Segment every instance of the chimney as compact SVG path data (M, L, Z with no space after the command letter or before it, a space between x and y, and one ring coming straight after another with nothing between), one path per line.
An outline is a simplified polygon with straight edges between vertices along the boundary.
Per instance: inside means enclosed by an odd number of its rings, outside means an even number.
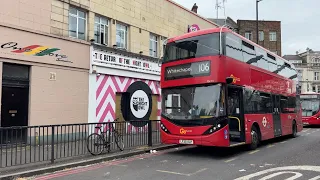
M197 13L198 7L196 4L197 3L195 3L192 8L191 11L192 11L196 13Z

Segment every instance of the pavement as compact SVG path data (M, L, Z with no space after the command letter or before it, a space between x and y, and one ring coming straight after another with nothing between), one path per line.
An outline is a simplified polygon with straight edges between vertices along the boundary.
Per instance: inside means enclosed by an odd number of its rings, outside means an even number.
M230 148L214 148L187 146L158 151L154 153L147 153L113 161L107 161L92 165L73 168L49 174L44 174L39 176L26 178L24 179L46 180L50 179L69 180L130 180L134 179L145 180L225 180L259 180L293 180L297 179L310 180L320 180L320 149L320 128L305 128L297 138L284 137L269 141L264 142L257 150L252 151L248 151L245 146Z
M29 167L30 165L34 165L46 163L50 163L52 155L52 146L46 144L44 145L31 145L20 146L20 144L13 144L11 148L10 145L8 148L0 145L0 174L6 171L9 171L21 168ZM77 159L80 156L84 156L89 155L87 148L86 138L82 140L58 143L54 145L54 157L55 161L62 161L66 160L69 161L73 158ZM125 147L125 149L129 150L134 148L144 146L148 144L148 133L140 133L138 134L127 134L123 136ZM152 133L152 141L154 145L160 145L160 132L157 131ZM113 143L110 148L111 152L119 151L118 147Z

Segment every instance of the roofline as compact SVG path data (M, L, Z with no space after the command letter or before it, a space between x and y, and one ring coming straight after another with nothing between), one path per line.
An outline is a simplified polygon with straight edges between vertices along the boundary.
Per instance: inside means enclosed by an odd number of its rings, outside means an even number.
M178 7L196 16L206 21L206 22L210 22L209 23L218 27L220 27L219 25L207 19L192 11L181 5L177 3L172 1L173 0L167 0L168 2L173 4Z
M176 41L192 37L197 36L213 33L220 33L220 27L216 28L213 28L205 29L193 32L183 34L183 35L178 36L171 38L168 39L168 43L173 42L171 41ZM229 29L224 27L221 32L229 32L237 36L241 39L251 44L264 50L270 54L281 59L285 62L289 64L295 68L294 64L280 56L261 46L252 41L249 40L237 33Z
M263 21L264 22L280 22L281 24L281 21L275 20L259 20L259 22ZM239 19L236 21L251 21L256 22L256 20L249 20Z

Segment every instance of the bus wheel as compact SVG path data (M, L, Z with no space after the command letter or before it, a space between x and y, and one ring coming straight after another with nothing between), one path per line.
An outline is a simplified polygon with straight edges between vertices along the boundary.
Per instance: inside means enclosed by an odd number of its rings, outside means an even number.
M297 126L295 121L293 121L292 126L292 135L290 135L294 138L297 137Z
M253 126L251 130L251 143L249 147L251 150L255 150L258 146L260 141L259 134L259 132L255 126Z

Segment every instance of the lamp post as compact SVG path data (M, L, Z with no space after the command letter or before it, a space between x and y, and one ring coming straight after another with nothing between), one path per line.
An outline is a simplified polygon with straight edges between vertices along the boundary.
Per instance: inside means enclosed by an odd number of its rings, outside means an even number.
M262 1L263 0L256 0L256 38L257 36L256 42L258 45L259 41L259 26L258 11L258 3Z

